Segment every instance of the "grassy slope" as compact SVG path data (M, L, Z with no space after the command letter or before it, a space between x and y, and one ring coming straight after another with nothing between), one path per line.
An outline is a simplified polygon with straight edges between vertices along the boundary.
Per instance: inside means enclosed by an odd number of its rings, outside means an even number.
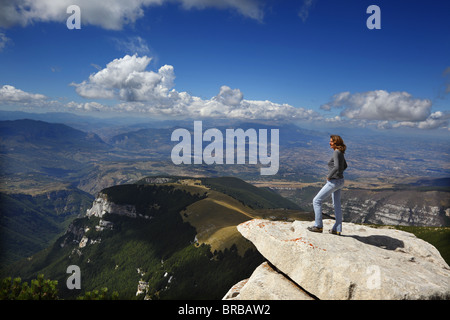
M196 228L198 242L211 245L211 251L229 249L234 243L242 256L248 248L253 248L252 244L241 236L236 227L237 225L250 219L261 218L286 219L290 217L295 217L299 219L311 216L296 209L287 210L282 207L297 208L295 204L273 192L266 189L258 188L239 179L230 177L221 178L181 179L171 185L193 193L207 194L207 197L190 205L181 213L184 221L188 222Z

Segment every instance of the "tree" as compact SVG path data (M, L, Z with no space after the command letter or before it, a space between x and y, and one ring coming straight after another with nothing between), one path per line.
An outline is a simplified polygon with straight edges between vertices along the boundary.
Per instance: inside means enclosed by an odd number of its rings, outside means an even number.
M36 279L31 280L30 286L27 282L22 283L22 281L20 277L12 279L11 281L11 277L6 278L1 281L0 286L0 300L57 300L58 298L57 281L55 280L44 279L44 275L40 274Z
M30 285L26 282L22 283L22 279L19 277L13 279L10 277L4 278L0 283L0 300L59 300L57 287L58 281L48 279L44 279L44 275L40 274L36 279L31 280ZM86 293L76 299L81 300L117 300L119 296L118 292L114 291L112 294L108 294L108 288L103 288L100 290L94 290Z
M118 300L119 295L117 291L114 291L109 297L108 294L108 290L107 288L103 288L99 290L95 290L87 292L86 292L84 296L80 296L76 299L78 300Z

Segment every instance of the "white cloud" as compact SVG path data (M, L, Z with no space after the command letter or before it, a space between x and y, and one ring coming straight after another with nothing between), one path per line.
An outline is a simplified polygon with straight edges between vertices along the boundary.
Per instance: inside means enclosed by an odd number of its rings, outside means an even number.
M238 89L233 89L227 86L222 86L217 95L207 100L196 97L184 92L179 92L173 89L174 85L175 75L173 66L164 65L156 72L145 70L152 59L146 56L140 57L126 55L107 64L105 68L93 74L86 80L79 84L72 84L81 97L93 99L117 99L122 102L109 109L112 111L145 113L155 115L171 116L257 119L288 119L293 120L300 119L307 120L320 117L315 111L294 107L287 104L279 104L268 101L261 101L245 100L242 92ZM97 110L105 110L104 106L88 106ZM74 105L79 110L87 110L86 106Z
M394 128L401 127L407 127L423 129L434 129L444 127L448 127L450 117L450 113L446 113L439 111L432 113L428 118L423 121L415 122L400 122L393 125Z
M156 100L160 102L164 99L168 98L169 91L173 85L174 77L173 67L168 65L163 66L156 72L145 70L152 59L146 56L140 57L136 55L131 56L127 55L122 58L113 60L103 69L93 74L86 80L79 84L71 84L76 87L76 92L81 96L85 98L98 99L118 99L124 101L143 101Z
M363 93L352 94L349 92L344 92L337 94L333 97L332 101L320 107L325 110L329 110L334 107L344 108L340 115L352 119L378 120L397 121L412 121L414 122L426 120L430 113L432 104L430 100L424 99L413 98L412 95L406 92L389 92L382 90L376 90Z
M5 48L7 44L11 42L11 38L10 40L4 33L0 32L0 52L2 52L4 48Z
M410 94L406 92L389 92L382 90L377 90L368 92L351 94L350 92L342 92L334 95L331 101L321 106L321 110L330 111L334 108L342 108L340 115L335 118L327 118L326 122L337 122L346 123L352 126L362 126L360 127L374 126L379 129L387 129L407 127L422 129L430 129L445 128L449 126L450 113L438 111L431 113L432 104L431 100L415 98Z
M123 102L113 107L110 111L122 112L141 113L151 115L160 116L190 118L203 118L261 120L310 120L319 119L320 117L316 112L302 108L298 108L285 104L278 104L268 101L255 101L243 100L238 106L227 105L217 101L213 98L206 100L196 97L189 96L187 93L176 93L179 95L184 95L184 97L179 99L174 99L172 104L163 106L154 104L147 102Z
M0 86L0 106L14 106L27 111L34 110L37 108L47 111L53 111L58 112L58 111L70 109L74 111L92 112L93 111L110 111L110 107L93 101L81 103L72 101L67 103L60 100L53 100L46 96L41 94L29 93L9 85Z
M213 98L214 100L219 102L225 105L233 106L237 106L240 105L243 99L243 93L238 89L231 89L230 87L226 86L222 86L218 95Z
M107 64L106 67L93 74L86 80L79 84L73 84L76 88L77 93L84 98L97 99L116 99L122 102L111 107L107 107L100 104L77 104L73 106L76 110L97 111L131 112L159 116L193 118L213 118L290 120L323 121L327 123L365 127L373 125L382 129L401 127L413 127L421 129L429 129L448 126L448 115L441 112L430 114L431 106L431 100L413 98L408 92L389 92L381 90L352 94L348 92L344 92L334 95L332 101L320 107L325 110L336 108L345 108L338 117L325 118L311 109L299 108L286 104L280 104L265 100L245 100L243 92L239 89L233 89L225 85L220 88L218 94L208 99L203 99L174 89L175 72L173 66L167 65L162 66L157 72L146 70L152 58L146 56L126 55Z
M18 105L26 107L39 107L54 110L69 109L74 111L89 112L137 113L149 116L159 116L171 118L221 118L255 120L314 121L336 125L346 125L360 127L374 126L380 129L407 127L423 129L449 128L450 113L438 111L431 113L431 101L424 99L418 99L405 92L388 92L381 90L353 94L345 92L334 95L332 100L321 109L343 108L340 115L326 118L313 110L276 103L266 100L247 100L240 89L223 86L219 88L218 94L208 99L203 99L185 92L180 92L174 89L175 72L173 66L165 65L155 72L147 70L151 61L151 57L136 55L127 55L109 62L104 68L97 66L99 70L90 75L88 79L78 84L72 84L79 95L87 99L106 99L119 100L108 106L95 101L79 102L66 102L52 100L41 94L29 93L7 84L0 88L0 105Z
M4 104L8 103L19 104L17 103L25 104L35 102L40 102L47 99L46 95L29 93L19 89L17 89L13 86L9 85L5 85L0 88L0 103Z
M162 1L156 0L140 0L122 1L118 0L102 1L80 0L24 0L12 1L4 0L0 2L0 16L0 27L7 27L18 24L25 26L37 22L48 22L52 21L59 22L65 22L69 16L66 11L67 7L74 4L80 7L81 13L82 25L87 24L99 26L106 29L119 30L126 24L131 24L144 15L143 8L152 5L160 5Z
M63 107L71 109L75 111L89 112L93 112L108 111L109 107L106 106L96 102L92 102L80 103L72 101L68 103Z
M234 9L243 15L252 18L256 20L262 21L263 17L263 1L259 0L179 0L184 8L189 9L194 8L198 9L202 9L210 7L221 9Z
M303 4L298 14L302 21L305 22L309 16L309 13L316 0L303 0Z
M0 0L0 27L9 27L15 25L20 25L25 26L37 22L65 22L69 16L66 12L67 7L71 5L79 5L81 12L82 27L84 24L99 26L105 29L116 30L122 29L124 25L132 24L136 21L144 16L144 8L152 6L160 6L167 3L180 3L183 8L188 9L194 8L199 9L209 8L232 9L247 17L254 19L261 20L263 16L262 5L262 1L256 0L130 0L126 1L120 0L96 1L88 0L17 0L13 1L7 0Z
M146 55L150 54L150 49L145 39L144 39L139 36L132 36L134 37L120 38L111 38L114 43L117 49L123 52L131 54Z

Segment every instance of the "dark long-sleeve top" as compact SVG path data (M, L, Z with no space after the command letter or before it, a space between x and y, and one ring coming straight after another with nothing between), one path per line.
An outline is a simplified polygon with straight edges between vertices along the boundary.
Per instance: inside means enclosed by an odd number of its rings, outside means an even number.
M347 164L343 153L339 150L335 149L332 157L328 163L328 165L329 171L327 177L328 180L335 179L341 179L344 177L343 174L344 170L347 168Z

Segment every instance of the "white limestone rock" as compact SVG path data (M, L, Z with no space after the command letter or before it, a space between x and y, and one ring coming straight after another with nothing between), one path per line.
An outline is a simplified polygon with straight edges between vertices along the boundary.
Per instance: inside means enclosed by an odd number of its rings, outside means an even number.
M87 217L94 216L102 218L104 214L109 213L120 215L128 216L136 219L137 215L135 206L131 205L119 205L114 203L107 200L106 195L102 194L99 194L96 199L95 199L91 208L87 210L86 215Z
M224 296L223 300L313 300L313 298L306 293L293 282L275 270L266 262L257 267L249 279L244 280L232 287L228 293Z
M238 229L242 235L253 243L262 255L278 269L310 294L320 299L415 299L450 298L450 268L435 247L409 233L397 230L384 228L380 229L349 223L343 223L343 236L332 235L326 231L334 225L334 220L324 220L324 233L313 233L306 229L313 222L296 221L292 223L254 219L238 225Z

